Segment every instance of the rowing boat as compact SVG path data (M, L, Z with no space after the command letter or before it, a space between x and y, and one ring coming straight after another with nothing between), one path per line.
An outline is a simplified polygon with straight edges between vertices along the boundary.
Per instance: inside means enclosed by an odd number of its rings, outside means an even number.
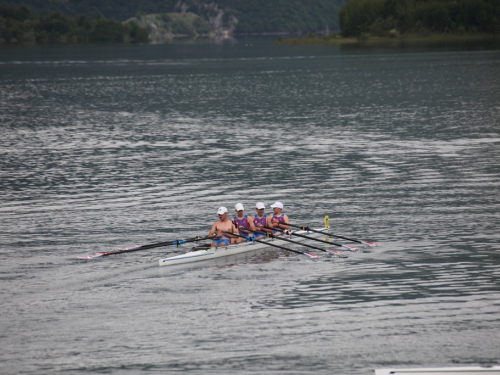
M491 366L486 367L480 366L474 367L459 367L437 368L418 368L396 369L375 369L375 375L484 375L488 374L493 375L500 375L500 367L496 366Z
M187 253L159 260L159 265L163 266L187 263L201 261L223 257L260 249L267 247L271 247L275 245L281 246L285 245L289 245L289 243L276 237L277 238L269 238L265 239L260 242L251 241L222 247L205 249L187 252ZM296 241L304 241L305 238L294 235L294 233L306 235L310 237L319 237L323 235L327 235L328 228L321 228L319 229L314 229L315 232L304 230L293 232L291 236L287 236L286 238Z

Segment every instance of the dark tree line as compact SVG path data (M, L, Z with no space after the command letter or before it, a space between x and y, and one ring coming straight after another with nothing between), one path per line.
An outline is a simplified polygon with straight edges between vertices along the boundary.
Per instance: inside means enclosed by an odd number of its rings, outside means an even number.
M135 16L139 12L144 14L155 13L165 13L172 12L178 0L68 0L64 1L58 0L3 0L1 1L12 6L24 5L36 15L45 16L53 12L59 12L65 15L72 17L79 15L85 15L93 20L98 17L105 18L109 18L121 21L124 21Z
M45 16L37 17L32 14L28 8L21 6L17 8L4 4L0 4L0 44L30 44L39 43L43 44L90 43L148 43L148 30L139 27L134 23L124 23L111 19L98 18L91 19L84 15L69 17L59 12L53 12Z
M327 26L331 30L339 30L338 13L347 0L209 0L71 0L64 1L58 0L0 0L6 3L17 6L22 3L36 15L46 16L51 12L57 12L72 17L82 14L92 19L97 17L108 18L124 21L140 14L159 14L185 11L206 17L207 7L216 4L218 9L224 11L224 20L228 20L233 16L238 19L234 33L255 33L283 31L288 32L296 32L300 31L306 33L311 31L324 30Z
M425 35L431 33L454 33L458 34L471 33L500 33L500 0L350 0L339 12L340 27L343 35L347 37L353 36L358 37L364 34L383 36L393 33L416 33Z
M271 0L220 0L216 2L225 8L231 9L239 21L235 28L235 33L269 32L315 32L319 30L323 30L327 27L331 30L339 30L338 13L347 0Z

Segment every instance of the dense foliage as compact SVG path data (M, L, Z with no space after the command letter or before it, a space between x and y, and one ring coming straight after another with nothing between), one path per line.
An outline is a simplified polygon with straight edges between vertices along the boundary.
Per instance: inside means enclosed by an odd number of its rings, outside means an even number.
M400 33L416 33L424 35L431 33L500 33L500 0L350 0L339 13L341 31L344 36L354 36L358 37L364 34L383 36Z
M234 14L239 20L235 32L243 33L262 32L275 32L279 31L290 32L305 32L323 30L327 27L331 30L339 30L338 17L338 13L347 0L310 0L306 1L298 0L254 0L250 1L246 0L218 0L220 6L230 9L234 9Z
M55 11L71 17L82 14L92 19L99 16L124 21L141 14L154 14L177 12L191 12L206 17L208 12L212 12L216 9L224 12L223 22L227 23L232 16L238 19L234 33L255 33L283 31L288 32L305 32L323 30L327 27L331 30L339 30L338 11L348 0L250 0L126 0L65 0L1 0L12 5L18 5L23 4L37 15L45 15Z
M129 42L134 43L148 43L148 29L140 28L133 22L125 23L103 18L91 19L84 15L68 17L58 12L53 12L45 16L36 17L24 6L16 8L0 3L0 43L11 44L36 43L117 43Z

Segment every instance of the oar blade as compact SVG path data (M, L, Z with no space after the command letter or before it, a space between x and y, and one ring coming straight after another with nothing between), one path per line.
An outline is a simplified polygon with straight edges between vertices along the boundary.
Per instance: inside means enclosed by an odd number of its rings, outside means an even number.
M354 247L346 245L341 245L341 247L350 251L357 251L358 249Z
M333 250L326 250L328 253L336 257L341 258L347 258L349 257L345 254L341 252Z
M310 254L312 253L303 252L304 255L311 259L315 259L320 258L322 257L320 255Z
M369 247L374 247L379 246L378 243L370 242L366 242L362 241L362 244Z

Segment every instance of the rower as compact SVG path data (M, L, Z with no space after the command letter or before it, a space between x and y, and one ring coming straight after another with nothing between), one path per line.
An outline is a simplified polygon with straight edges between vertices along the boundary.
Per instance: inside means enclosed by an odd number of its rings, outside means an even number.
M283 204L277 200L271 207L273 210L273 215L270 221L269 226L277 229L273 231L273 235L279 235L283 232L278 229L284 230L288 230L290 228L287 224L289 223L289 219L287 215L283 213Z
M266 214L265 213L265 206L263 202L258 202L256 205L256 215L254 215L254 219L253 222L257 232L254 233L254 237L257 239L261 239L267 236L267 234L272 232L268 229L264 228L268 226L268 218Z
M216 235L216 238L211 242L211 247L217 247L222 244L223 246L227 246L231 243L235 243L241 237L236 237L230 238L231 235L223 232L232 232L236 234L239 234L238 228L235 227L232 221L228 219L228 211L226 207L220 207L217 212L219 219L218 221L214 223L208 235L209 237Z
M244 207L242 203L237 203L235 206L236 216L234 216L233 221L234 225L238 228L241 236L245 236L245 238L239 237L236 241L236 243L244 242L244 241L248 240L249 234L256 230L253 221L248 219L248 216L244 212Z

